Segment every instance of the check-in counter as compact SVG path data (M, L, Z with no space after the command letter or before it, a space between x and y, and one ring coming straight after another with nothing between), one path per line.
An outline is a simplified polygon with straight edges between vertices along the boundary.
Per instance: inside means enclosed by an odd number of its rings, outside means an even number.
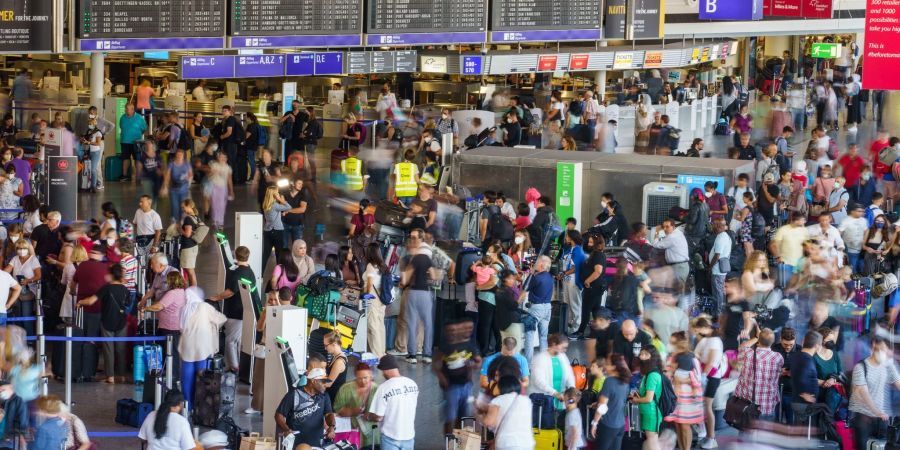
M640 221L642 210L642 193L644 185L653 182L676 182L679 175L721 177L725 178L725 186L719 186L722 191L726 190L740 173L754 174L754 162L715 158L692 158L631 154L611 154L596 152L573 152L554 150L496 147L482 147L462 152L454 157L452 170L454 182L467 187L477 195L487 190L502 191L511 199L524 199L524 192L532 186L551 198L556 198L558 162L581 162L583 167L582 180L582 218L593 218L599 212L600 196L605 192L611 192L623 206L625 216L631 221Z
M721 112L717 96L695 100L690 104L680 104L673 102L666 104L653 105L650 115L657 111L670 117L670 124L681 130L679 144L679 149L687 149L694 138L705 138L711 135ZM614 119L618 122L617 140L619 145L617 151L627 153L633 151L635 142L635 122L636 106L625 106L611 105L607 107L607 120Z

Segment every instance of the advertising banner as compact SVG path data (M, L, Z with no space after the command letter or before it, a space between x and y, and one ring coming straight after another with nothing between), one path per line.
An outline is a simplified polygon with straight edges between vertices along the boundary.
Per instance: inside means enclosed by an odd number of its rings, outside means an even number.
M607 0L605 6L605 20L603 34L604 39L626 39L627 0Z
M699 0L699 18L705 20L747 21L754 20L761 20L763 15L763 7L762 0Z
M586 54L571 54L569 62L569 70L586 70L588 66L589 56L591 55L584 53Z
M665 12L664 1L660 0L632 0L634 4L630 5L629 20L631 34L630 39L657 39L663 36L664 32Z
M802 16L805 18L832 18L832 14L833 0L802 0Z
M551 72L555 71L557 67L558 57L557 55L540 55L538 61L538 65L537 70L540 72Z
M792 17L802 17L802 3L806 0L770 0L770 12L767 14L773 16Z
M48 51L52 50L52 46L54 31L53 22L53 1L0 0L0 42L0 51L9 52L25 52Z
M649 51L645 53L643 67L646 68L656 68L662 66L662 59L663 55L662 52L653 51Z
M49 167L48 180L49 184L48 188L48 205L51 210L59 211L65 220L77 220L77 204L78 188L77 181L78 177L77 164L77 157L73 156L48 156L48 163Z
M900 0L867 0L865 34L865 45L863 58L865 62L865 89L890 90L900 90L900 77L896 77L896 69L900 63L900 39L896 39L897 31L900 26Z
M616 52L613 67L614 70L623 69L629 69L633 68L633 52Z
M563 221L570 217L574 217L581 224L582 179L583 163L577 162L557 162L556 190L556 209L557 217L562 218Z

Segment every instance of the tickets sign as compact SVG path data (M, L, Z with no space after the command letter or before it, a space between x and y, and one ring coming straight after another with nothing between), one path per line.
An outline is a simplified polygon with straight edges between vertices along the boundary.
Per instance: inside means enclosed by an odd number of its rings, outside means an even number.
M633 68L633 52L616 52L614 60L613 69L629 69Z
M649 51L645 53L643 67L646 68L654 68L661 67L662 63L663 53L656 51Z

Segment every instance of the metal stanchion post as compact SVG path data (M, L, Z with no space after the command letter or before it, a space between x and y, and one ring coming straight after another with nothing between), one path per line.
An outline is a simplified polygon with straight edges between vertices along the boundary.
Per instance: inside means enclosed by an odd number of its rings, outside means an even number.
M37 354L38 352L37 360L40 364L42 374L47 367L46 346L44 331L43 315L41 314L41 310L39 307L36 319L37 349ZM41 393L46 396L48 393L48 378L42 375L41 380ZM40 305L40 300L38 302Z
M166 368L165 381L167 389L171 390L173 386L173 363L174 359L173 354L173 336L166 336L166 363L165 361Z
M71 325L67 325L65 331L65 335L67 339L65 343L65 402L71 408L75 407L73 406L72 399L72 343L71 339L73 334L73 330Z

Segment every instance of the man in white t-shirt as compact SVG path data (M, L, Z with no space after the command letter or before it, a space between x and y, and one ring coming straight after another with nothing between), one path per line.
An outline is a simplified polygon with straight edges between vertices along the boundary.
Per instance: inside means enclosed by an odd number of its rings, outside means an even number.
M419 390L417 384L411 379L401 375L395 358L390 355L386 355L381 358L377 368L381 370L386 381L379 385L375 393L374 398L365 419L374 422L380 422L380 430L382 435L381 450L413 450L415 446L415 426L416 409Z
M709 253L709 265L711 269L712 277L712 287L713 295L720 307L724 306L725 302L725 280L726 276L730 271L730 256L732 249L732 240L727 232L728 228L723 217L713 221L713 230L717 234L712 249Z
M0 271L0 298L0 323L5 323L8 311L17 300L21 292L21 286L7 271Z
M192 91L192 96L195 101L202 102L209 102L210 100L208 95L205 89L206 81L205 79L201 79L196 87Z
M133 223L136 243L143 248L150 244L152 248L151 251L155 252L160 242L162 227L161 219L158 213L152 209L152 198L147 195L141 195L139 202L139 208L135 214Z

